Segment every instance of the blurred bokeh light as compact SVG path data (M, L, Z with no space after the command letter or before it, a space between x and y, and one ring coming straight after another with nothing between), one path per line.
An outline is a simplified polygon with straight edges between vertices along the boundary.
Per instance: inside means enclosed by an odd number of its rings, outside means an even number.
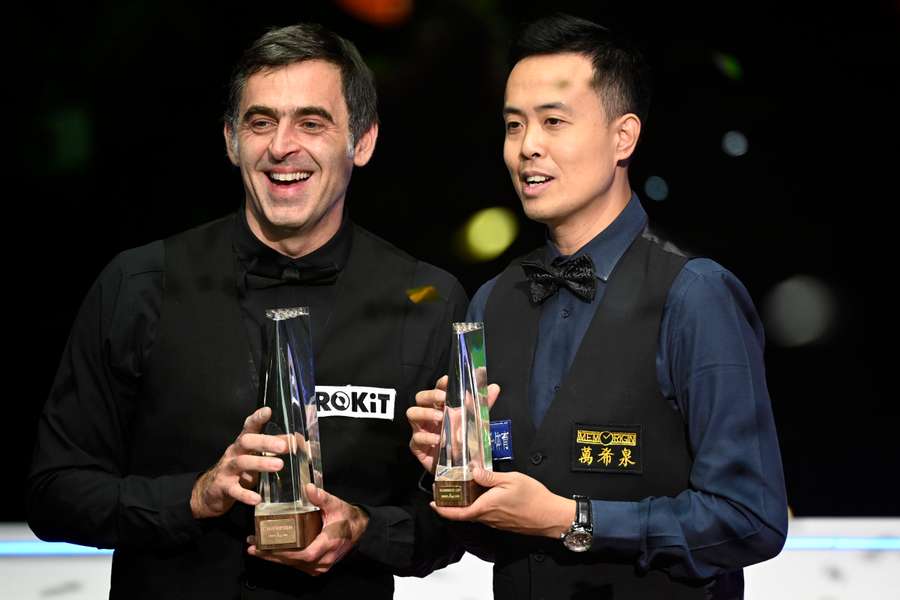
M405 23L412 14L413 0L337 0L338 5L351 15L360 20L373 25L384 27L394 27Z
M655 201L664 201L668 196L669 190L667 182L662 177L656 176L649 176L645 182L644 189L646 196Z
M503 207L491 207L476 212L465 224L462 231L462 255L472 261L485 261L493 259L500 255L510 246L517 236L519 228L516 216L510 209Z
M733 157L739 157L744 155L748 152L749 143L747 137L742 133L738 131L729 131L723 136L722 143L722 148L725 153Z
M827 285L818 279L807 275L797 275L784 281L773 288L764 300L763 309L767 335L774 342L785 347L798 347L821 341L833 327L837 313L837 303L833 292Z
M740 81L743 76L743 70L740 63L736 57L728 53L716 52L713 56L713 61L720 72L728 78L735 81Z

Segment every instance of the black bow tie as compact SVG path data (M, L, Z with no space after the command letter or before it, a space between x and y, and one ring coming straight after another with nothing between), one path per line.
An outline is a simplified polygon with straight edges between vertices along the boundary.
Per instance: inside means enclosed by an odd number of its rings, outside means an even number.
M256 260L251 263L246 274L247 289L263 289L288 284L317 285L327 285L335 282L340 270L334 263L317 266L312 266L299 268L293 265L266 264Z
M532 302L538 304L557 292L560 286L565 286L581 299L588 302L592 301L595 295L596 287L594 264L590 256L583 255L574 259L566 260L554 259L550 265L545 265L538 261L523 261L521 265L525 275L530 279L530 293Z

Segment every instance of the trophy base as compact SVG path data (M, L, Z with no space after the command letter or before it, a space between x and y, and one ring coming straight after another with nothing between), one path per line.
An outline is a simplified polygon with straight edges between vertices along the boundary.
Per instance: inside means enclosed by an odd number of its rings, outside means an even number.
M279 512L275 514L261 514L255 516L256 547L261 550L296 549L302 549L309 545L322 530L322 518L321 511L317 508L301 511Z
M440 480L433 483L433 492L435 504L442 507L463 507L472 504L485 490L473 480L462 481L456 480Z

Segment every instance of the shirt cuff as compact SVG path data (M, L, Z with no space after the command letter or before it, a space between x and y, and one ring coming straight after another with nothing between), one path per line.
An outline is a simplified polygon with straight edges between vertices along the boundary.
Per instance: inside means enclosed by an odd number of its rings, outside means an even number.
M193 516L190 505L190 501L194 485L197 479L202 473L189 473L185 474L162 476L156 480L160 495L160 519L163 529L172 545L181 545L199 537L204 531L200 521Z
M592 516L592 542L591 551L613 553L618 556L629 557L637 556L641 549L642 529L640 504L635 502L605 501L591 500Z
M369 519L368 524L357 545L357 549L362 555L385 565L393 569L403 569L410 565L414 552L414 523L411 515L400 507L392 506L376 507L360 504L356 506L368 513Z

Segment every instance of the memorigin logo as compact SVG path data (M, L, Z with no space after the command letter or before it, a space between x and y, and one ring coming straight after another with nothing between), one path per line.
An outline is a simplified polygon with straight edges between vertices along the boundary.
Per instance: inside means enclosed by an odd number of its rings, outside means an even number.
M328 386L316 385L317 414L319 418L334 416L340 416L354 418L368 418L393 420L396 390L392 388L379 388L348 385L344 386Z

